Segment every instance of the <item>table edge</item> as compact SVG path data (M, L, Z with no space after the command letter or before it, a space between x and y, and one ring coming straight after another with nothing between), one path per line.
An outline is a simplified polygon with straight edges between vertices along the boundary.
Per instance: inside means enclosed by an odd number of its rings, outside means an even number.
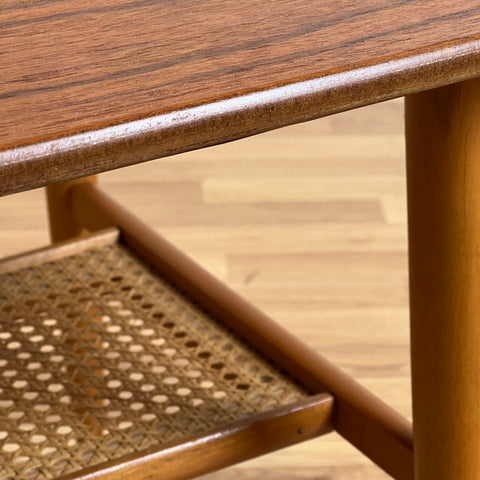
M81 177L242 138L267 131L421 91L463 81L480 75L480 41L476 40L433 51L317 78L311 79L168 113L40 143L0 151L0 196L40 187L49 184ZM362 90L362 96L357 95Z

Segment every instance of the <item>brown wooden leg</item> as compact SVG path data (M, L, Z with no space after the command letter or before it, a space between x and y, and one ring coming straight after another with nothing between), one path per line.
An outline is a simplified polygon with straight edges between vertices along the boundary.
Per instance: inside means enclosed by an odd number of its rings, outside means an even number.
M47 187L46 190L48 209L49 224L51 237L52 242L58 242L81 234L84 229L75 222L71 212L67 192L73 185L84 182L97 183L97 176L91 176L85 178L54 184Z
M406 100L407 171L408 193L412 370L415 473L416 480L478 479L480 472L480 80L476 79L426 92L409 96Z

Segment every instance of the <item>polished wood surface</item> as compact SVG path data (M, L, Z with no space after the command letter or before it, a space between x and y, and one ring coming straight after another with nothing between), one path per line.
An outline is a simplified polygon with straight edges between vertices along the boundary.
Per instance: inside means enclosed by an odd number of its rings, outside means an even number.
M480 412L478 405L480 394L480 366L478 359L480 340L480 278L479 274L480 208L480 130L477 123L480 113L480 80L467 82L411 96L406 101L407 171L409 226L412 370L413 390L413 413L415 425L415 445L416 479L420 480L460 478L466 480L477 479L480 468Z
M395 100L220 146L107 173L100 177L100 186L215 275L384 400L405 416L411 417L408 323L408 301L403 114L403 102ZM305 480L315 478L331 480L388 480L388 476L337 434L330 435L206 476L210 480L251 480L256 479ZM43 191L38 190L0 198L0 256L23 251L49 242ZM246 186L253 180L258 186L254 191ZM233 187L237 193L236 198L226 196ZM312 188L302 188L309 182Z
M478 75L480 55L480 9L474 0L366 0L360 3L353 0L253 2L249 0L201 0L175 1L141 0L63 1L19 2L11 0L1 3L0 24L3 46L0 61L0 193L5 194L230 140L285 125Z

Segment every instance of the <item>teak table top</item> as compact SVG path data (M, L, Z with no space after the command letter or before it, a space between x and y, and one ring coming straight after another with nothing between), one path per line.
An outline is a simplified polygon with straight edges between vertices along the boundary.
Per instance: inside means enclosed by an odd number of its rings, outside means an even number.
M0 193L10 193L205 146L429 88L480 75L480 6L478 0L279 0L261 2L250 0L41 0L27 1L3 0L0 9Z

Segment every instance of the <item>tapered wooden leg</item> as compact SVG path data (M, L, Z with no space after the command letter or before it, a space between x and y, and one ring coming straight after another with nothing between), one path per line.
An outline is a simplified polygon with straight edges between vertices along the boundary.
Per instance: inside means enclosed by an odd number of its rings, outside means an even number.
M80 235L84 229L75 223L70 207L67 192L74 185L83 182L97 183L97 176L92 176L66 182L63 182L51 185L46 188L50 234L52 242L62 241Z
M416 480L471 480L480 478L480 80L478 79L410 96L406 99L407 174L408 192L412 374L413 392L414 447Z

